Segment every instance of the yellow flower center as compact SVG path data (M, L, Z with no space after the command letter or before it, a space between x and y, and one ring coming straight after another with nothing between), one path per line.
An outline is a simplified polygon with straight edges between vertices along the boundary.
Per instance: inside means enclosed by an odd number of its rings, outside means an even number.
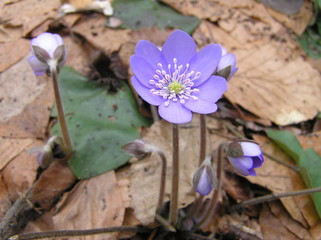
M172 91L177 94L181 91L183 87L182 84L177 81L172 81L174 82L170 83L168 87L170 91Z

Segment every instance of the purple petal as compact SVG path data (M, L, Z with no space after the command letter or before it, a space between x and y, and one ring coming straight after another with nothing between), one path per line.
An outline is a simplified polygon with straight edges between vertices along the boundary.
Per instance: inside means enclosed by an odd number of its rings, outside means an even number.
M50 56L53 57L53 54L56 48L60 45L62 45L61 42L63 43L63 41L61 37L57 34L53 34L45 32L45 33L40 34L39 36L31 40L31 45L40 47L47 51ZM59 37L56 36L58 35Z
M245 175L249 175L249 169L251 169L253 165L253 163L252 158L248 157L232 158L230 157L228 158L230 162L236 170L240 172L241 174Z
M229 54L225 54L224 57L223 55L217 67L217 71L219 71L229 66L231 66L231 69L235 69L236 63L236 56L234 54L230 53Z
M262 165L264 161L263 155L261 154L260 156L252 157L253 161L253 168L257 168L261 166L262 166Z
M195 73L199 72L201 73L199 78L195 80L194 81L194 86L196 87L200 85L210 77L213 73L217 67L220 61L222 54L221 48L219 44L212 44L205 47L199 52L189 61L190 67L189 69L194 71Z
M205 167L200 177L197 185L195 189L195 191L199 193L199 194L204 196L209 194L212 190L212 186L210 180L208 176Z
M218 101L222 96L227 89L227 85L226 81L223 77L215 76L211 76L210 79L209 79L201 85L197 87L199 90L199 95L198 97L205 100L210 101L214 103Z
M166 61L171 64L173 63L173 59L176 58L177 60L177 64L185 66L189 61L196 53L196 45L192 37L183 31L179 30L176 30L169 36L163 46L162 50L163 56L164 56Z
M164 119L169 122L178 124L190 122L192 119L192 112L188 109L183 106L179 101L175 102L171 101L170 102L168 106L165 106L165 102L159 105L159 110L158 108L159 114L163 119Z
M261 150L258 144L251 142L240 142L244 155L245 156L252 156L250 157L256 156L260 156L258 155L262 154Z
M134 55L130 57L130 62L131 68L134 74L141 83L145 86L149 88L154 88L154 86L149 83L149 80L152 80L154 75L156 74L156 69L153 69L152 66L145 61L144 58L136 55Z
M152 43L146 40L142 40L140 41L139 41L136 47L136 55L141 57L153 67L158 69L157 65L160 63L164 66L166 65L166 64L165 60L164 60L160 50Z
M248 175L252 176L256 176L257 175L255 170L253 169L251 169L247 172L249 172Z
M28 61L35 74L35 75L40 76L46 74L46 70L48 69L48 65L45 64L41 62L34 56L30 56L28 59Z
M193 112L194 112L202 114L208 114L217 111L217 105L213 102L207 101L200 98L197 100L190 98L184 104L184 106Z
M136 91L140 96L141 97L147 102L152 105L156 105L157 106L161 104L164 100L162 97L155 95L154 95L150 93L150 88L148 88L143 85L139 82L135 76L134 76L130 79L132 80L132 84Z

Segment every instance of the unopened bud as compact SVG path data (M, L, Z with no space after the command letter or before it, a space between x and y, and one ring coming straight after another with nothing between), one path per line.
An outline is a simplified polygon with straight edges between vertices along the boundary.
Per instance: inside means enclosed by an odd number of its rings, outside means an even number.
M128 143L121 148L128 154L135 157L139 160L140 160L150 155L155 149L156 148L145 139L137 139L133 141Z
M222 57L217 67L215 75L221 76L228 80L235 74L238 69L236 66L236 57L235 55L231 53L227 53L225 49L223 47L222 50Z
M213 189L217 189L217 182L218 182L215 171L214 170L212 164L211 158L210 156L205 159L201 165L196 171L193 178L193 185L196 192L203 196L208 195L212 190Z
M231 164L237 171L243 175L247 176L248 175L255 176L256 174L254 168L258 168L262 165L264 161L264 157L261 150L259 145L255 142L250 140L238 140L227 145L226 151L228 159Z

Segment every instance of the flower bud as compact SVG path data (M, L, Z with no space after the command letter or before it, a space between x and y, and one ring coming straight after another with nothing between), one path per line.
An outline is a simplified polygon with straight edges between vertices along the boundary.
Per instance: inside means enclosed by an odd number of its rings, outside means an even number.
M140 160L150 155L155 149L155 147L149 143L146 139L137 139L133 141L128 143L121 148L128 154L135 157L139 160Z
M57 68L58 73L60 69L64 64L66 59L66 54L63 40L58 34L42 33L37 37L31 40L31 50L33 55L29 57L28 61L37 76L43 75L50 72L50 67Z
M261 150L259 146L256 142L248 140L239 140L228 144L226 150L228 159L231 164L237 171L243 175L248 176L248 175L255 176L256 176L256 173L254 169L259 167L263 164L264 160L264 157Z
M37 159L38 163L41 168L46 168L56 159L67 157L66 156L65 152L65 148L61 137L53 136L52 136L43 147L39 148L41 149L36 152L38 152Z
M195 191L204 196L209 194L212 190L212 188L217 189L217 181L216 175L213 168L210 156L205 159L201 165L196 171L193 178L193 184Z
M235 74L238 69L236 66L236 57L235 55L231 53L227 53L225 49L223 47L222 50L222 57L217 67L215 75L218 75L223 77L227 80L228 80Z

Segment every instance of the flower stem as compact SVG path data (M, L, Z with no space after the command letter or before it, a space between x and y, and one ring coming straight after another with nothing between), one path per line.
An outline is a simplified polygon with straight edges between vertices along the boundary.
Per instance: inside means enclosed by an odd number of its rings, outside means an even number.
M199 161L199 165L201 165L205 158L206 154L206 115L204 114L200 114L200 144Z
M215 213L216 209L216 205L218 201L218 198L220 194L222 188L223 182L223 174L222 157L222 153L224 150L224 143L221 143L217 150L217 160L216 158L217 164L217 172L218 184L218 188L214 193L206 210L204 215L201 218L197 224L196 223L195 229L202 227L202 225L206 223L209 218Z
M157 211L155 212L159 213L163 204L163 201L165 193L166 179L166 172L167 164L165 154L159 149L158 148L157 152L161 159L162 163L161 175L161 179L159 193L159 197L157 207Z
M150 230L139 227L133 226L121 226L119 227L100 228L98 229L76 230L72 230L52 231L44 232L26 233L13 236L8 239L10 240L30 240L47 238L58 237L66 237L85 236L99 234L117 232L146 232L150 231Z
M177 219L178 205L179 185L179 132L178 125L176 124L172 124L172 136L173 146L172 150L173 152L173 156L172 163L173 161L172 168L172 180L171 199L169 217L169 223L174 225Z
M53 80L53 84L55 97L56 107L57 109L58 119L62 133L67 153L65 154L69 157L71 155L72 151L72 146L65 118L63 107L60 94L57 76L57 68L55 67L51 67L51 75Z

